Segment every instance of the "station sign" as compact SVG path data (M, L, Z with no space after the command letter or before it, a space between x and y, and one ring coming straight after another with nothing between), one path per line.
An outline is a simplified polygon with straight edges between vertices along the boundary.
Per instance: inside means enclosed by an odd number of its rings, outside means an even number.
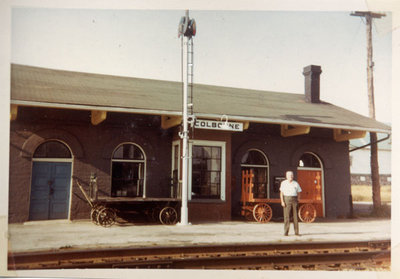
M200 129L220 130L229 131L236 131L240 132L243 131L243 123L237 122L217 121L196 119L195 126L195 128Z

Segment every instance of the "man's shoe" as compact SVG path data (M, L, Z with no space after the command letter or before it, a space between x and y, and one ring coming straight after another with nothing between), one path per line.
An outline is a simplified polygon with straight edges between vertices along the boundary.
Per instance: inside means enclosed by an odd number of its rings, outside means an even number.
M285 233L284 236L288 236L288 233Z
M302 236L298 233L295 233L296 236Z

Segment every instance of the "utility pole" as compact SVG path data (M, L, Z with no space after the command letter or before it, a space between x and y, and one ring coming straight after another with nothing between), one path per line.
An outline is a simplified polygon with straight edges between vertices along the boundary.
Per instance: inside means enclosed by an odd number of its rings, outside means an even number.
M367 47L367 76L368 88L369 110L369 117L375 119L375 109L374 94L373 75L373 71L374 63L372 57L373 57L372 38L372 20L375 18L380 18L386 15L381 13L366 12L362 12L358 11L351 14L351 16L365 17L366 21ZM370 156L371 176L372 184L372 191L373 209L376 213L381 206L380 186L378 156L377 135L375 132L370 132L371 153Z

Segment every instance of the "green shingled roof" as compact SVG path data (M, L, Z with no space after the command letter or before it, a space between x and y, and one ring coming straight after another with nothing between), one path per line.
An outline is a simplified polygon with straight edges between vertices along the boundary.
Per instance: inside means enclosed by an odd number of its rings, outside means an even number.
M12 64L11 69L11 103L19 105L54 107L77 109L98 109L112 111L168 115L181 115L182 97L182 83L176 82L95 74L50 69ZM304 94L293 94L205 85L195 84L193 88L194 98L194 112L198 118L219 118L224 114L228 116L230 120L236 120L265 123L301 125L316 127L337 128L390 133L390 126L384 124L342 108L325 102L314 104L305 102Z

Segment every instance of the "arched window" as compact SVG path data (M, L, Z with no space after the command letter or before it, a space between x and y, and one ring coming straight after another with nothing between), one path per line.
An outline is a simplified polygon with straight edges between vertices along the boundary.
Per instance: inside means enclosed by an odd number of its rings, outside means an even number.
M53 141L49 141L45 142L38 146L34 153L33 158L72 158L71 153L67 146L62 143L58 141L52 140Z
M304 153L301 157L299 161L298 167L315 168L321 168L321 164L319 160L314 154L310 153Z
M246 153L242 158L241 163L241 167L242 171L245 170L252 170L254 174L254 180L253 182L254 186L253 193L255 198L268 198L269 194L269 170L267 157L261 151L253 149L249 149Z
M111 195L114 197L136 197L143 196L144 179L146 161L144 152L138 145L131 143L124 143L116 148L112 157L112 188Z

